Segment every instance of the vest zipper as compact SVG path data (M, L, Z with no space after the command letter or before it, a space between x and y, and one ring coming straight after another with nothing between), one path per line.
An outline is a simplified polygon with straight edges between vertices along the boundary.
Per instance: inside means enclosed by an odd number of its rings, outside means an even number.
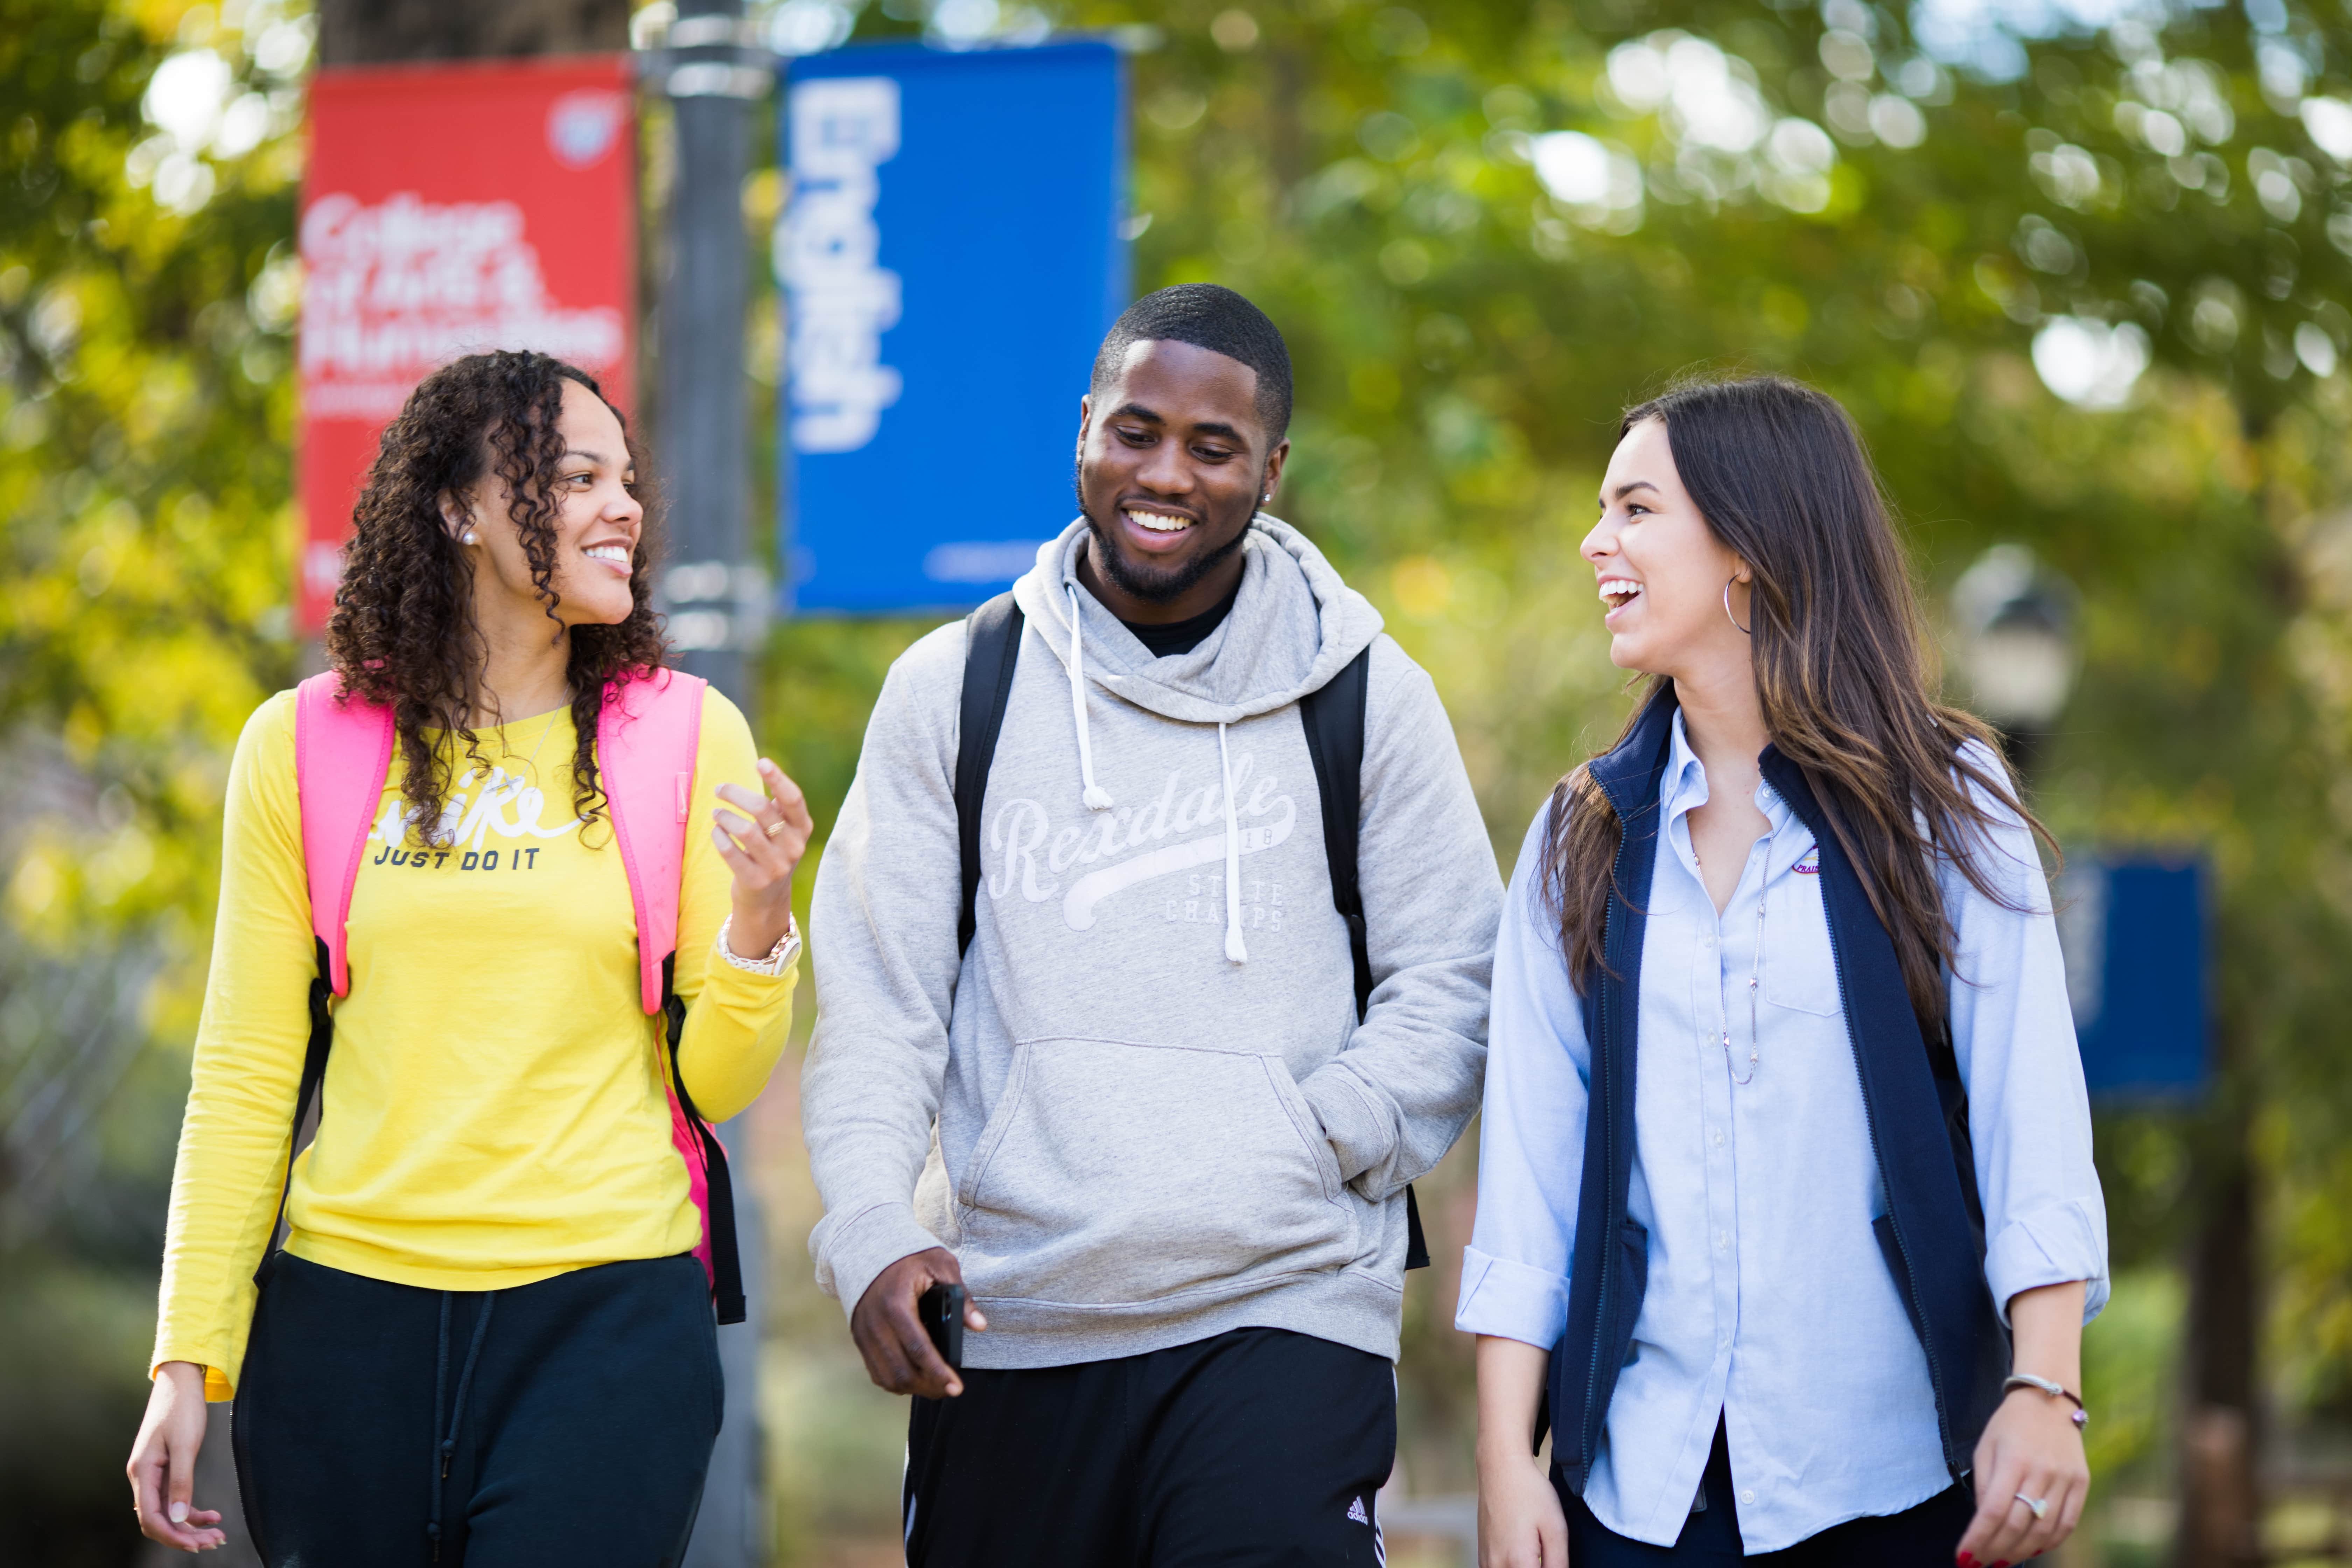
M1583 1412L1583 1432L1580 1434L1580 1493L1590 1479L1601 1426L1605 1423L1605 1411L1596 1410L1599 1371L1608 1333L1613 1268L1612 1238L1605 1233L1597 1247L1601 1265L1596 1307L1595 1333L1590 1359ZM1616 1072L1601 1075L1605 1087L1601 1120L1604 1179L1613 1190L1617 1163L1614 1153L1615 1102L1621 1089ZM1612 865L1612 900L1623 884L1624 864L1632 832L1621 808L1620 847ZM1604 984L1601 999L1601 1019L1603 1028L1602 1048L1621 1031L1613 1016L1610 989ZM1622 1231L1623 1216L1612 1191L1604 1191L1604 1220L1615 1222L1608 1228ZM1623 956L1610 953L1609 931L1604 927L1604 959ZM1621 984L1639 985L1639 974L1622 980ZM1613 907L1609 924L1617 925Z
M1894 1203L1881 1149L1876 1109L1867 1089L1860 1046L1853 1028L1852 1006L1843 966L1842 949L1835 922L1829 919L1829 902L1825 895L1823 904L1825 920L1830 927L1830 947L1841 1005L1841 1016L1857 1073L1874 1167L1880 1177L1883 1195L1886 1198L1889 1223L1903 1266L1913 1310L1920 1326L1919 1340L1929 1368L1931 1387L1948 1471L1958 1479L1968 1472L1954 1462L1950 1426L1946 1407L1944 1377L1914 1270L1898 1206Z

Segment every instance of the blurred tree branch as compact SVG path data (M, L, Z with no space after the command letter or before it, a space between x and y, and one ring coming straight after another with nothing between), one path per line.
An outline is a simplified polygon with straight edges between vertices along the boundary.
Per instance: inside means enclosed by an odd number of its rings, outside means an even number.
M628 47L629 0L502 0L487 5L478 0L323 0L319 8L319 55L321 65L333 66L385 62L606 51Z

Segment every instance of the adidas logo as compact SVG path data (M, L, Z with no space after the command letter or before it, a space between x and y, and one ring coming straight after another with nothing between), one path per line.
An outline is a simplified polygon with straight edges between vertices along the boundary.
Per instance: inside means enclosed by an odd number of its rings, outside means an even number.
M1362 1500L1360 1496L1351 1500L1347 1516L1349 1521L1362 1524L1369 1524L1370 1520Z

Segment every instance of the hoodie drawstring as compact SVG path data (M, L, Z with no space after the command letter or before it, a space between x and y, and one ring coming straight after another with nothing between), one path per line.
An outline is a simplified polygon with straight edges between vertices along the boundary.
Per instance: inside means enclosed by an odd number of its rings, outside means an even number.
M1083 802L1089 810L1099 811L1110 808L1114 803L1111 795L1096 784L1093 772L1082 665L1082 642L1079 604L1075 585L1066 584L1071 616L1071 652L1068 667L1083 786Z
M1225 880L1226 928L1224 952L1230 963L1246 963L1247 952L1241 928L1239 889L1239 834L1236 805L1226 735L1226 724L1221 721L1218 726L1222 785L1226 823L1225 846Z
M1217 724L1225 823L1225 885L1226 927L1223 953L1231 963L1246 963L1248 952L1242 932L1239 890L1239 830L1225 722ZM1094 778L1084 678L1080 608L1076 585L1065 583L1070 611L1071 639L1068 668L1085 805L1093 812L1111 808L1115 800Z

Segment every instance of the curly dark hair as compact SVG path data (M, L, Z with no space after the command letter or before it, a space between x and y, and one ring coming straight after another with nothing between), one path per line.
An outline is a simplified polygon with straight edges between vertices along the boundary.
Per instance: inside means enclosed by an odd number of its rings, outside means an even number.
M471 721L487 655L473 613L473 565L440 515L439 497L466 494L494 470L511 495L509 512L550 620L560 628L554 587L558 468L564 447L558 426L565 382L576 383L604 399L597 382L581 370L540 353L501 351L462 357L422 381L386 431L353 511L354 525L326 636L327 653L347 695L391 707L404 763L402 789L415 831L436 839L456 755L486 766ZM630 579L635 607L621 624L573 626L568 635L571 710L577 739L572 764L573 805L584 823L597 820L604 804L593 748L608 681L617 675L663 665L668 649L650 603L650 563L660 552L655 510L649 499ZM456 752L427 738L430 729L456 737Z

